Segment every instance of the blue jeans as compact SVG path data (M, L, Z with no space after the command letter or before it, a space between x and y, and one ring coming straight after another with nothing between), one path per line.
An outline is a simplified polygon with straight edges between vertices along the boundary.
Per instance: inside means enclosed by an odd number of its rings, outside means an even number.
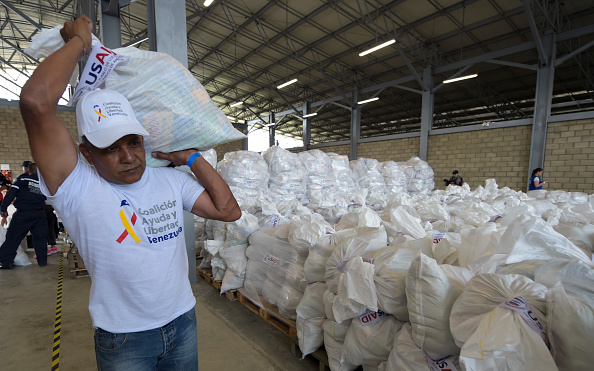
M171 322L159 328L135 333L112 333L96 328L94 337L97 365L99 371L138 371L161 370L190 371L198 371L197 333L195 309L192 309L178 317Z

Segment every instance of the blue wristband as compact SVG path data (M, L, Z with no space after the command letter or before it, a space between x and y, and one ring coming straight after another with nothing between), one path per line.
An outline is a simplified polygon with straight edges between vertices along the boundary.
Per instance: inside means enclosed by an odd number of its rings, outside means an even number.
M193 163L197 158L202 156L199 152L195 152L197 153L192 154L189 158L187 162L187 166L191 168L191 166Z

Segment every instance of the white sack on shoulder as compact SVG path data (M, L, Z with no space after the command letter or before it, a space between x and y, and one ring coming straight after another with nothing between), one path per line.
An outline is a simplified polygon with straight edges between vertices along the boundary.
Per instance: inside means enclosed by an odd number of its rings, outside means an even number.
M128 99L139 121L151 135L145 139L146 162L148 166L168 166L168 161L153 158L150 153L154 151L171 152L191 148L206 150L224 143L245 138L244 134L234 128L223 112L211 100L206 90L194 76L174 58L164 53L146 51L135 48L118 48L113 52L129 57L128 61L119 63L105 81L105 88L117 91Z

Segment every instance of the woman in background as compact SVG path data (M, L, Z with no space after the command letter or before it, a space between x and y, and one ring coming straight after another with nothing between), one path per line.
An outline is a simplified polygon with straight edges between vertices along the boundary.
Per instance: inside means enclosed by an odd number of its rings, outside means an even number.
M548 180L542 180L543 170L542 168L537 168L533 170L529 185L529 191L532 190L540 190L544 184L548 182Z

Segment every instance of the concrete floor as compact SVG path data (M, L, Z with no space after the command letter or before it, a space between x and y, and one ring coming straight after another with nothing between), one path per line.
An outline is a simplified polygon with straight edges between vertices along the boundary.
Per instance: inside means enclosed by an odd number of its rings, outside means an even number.
M223 294L221 298L216 290L199 278L193 289L197 301L196 310L197 314L199 361L201 371L220 370L318 370L319 363L311 357L301 361L291 354L291 340L238 302L231 302ZM19 370L50 370L52 365L57 291L60 254L49 256L47 267L39 267L33 257L34 251L27 252L32 264L24 267L18 266L11 270L0 270L0 369L8 371ZM59 368L66 371L75 370L96 370L92 326L88 311L88 296L91 280L87 277L72 279L69 274L68 261L63 258L62 316L61 335L59 347Z

